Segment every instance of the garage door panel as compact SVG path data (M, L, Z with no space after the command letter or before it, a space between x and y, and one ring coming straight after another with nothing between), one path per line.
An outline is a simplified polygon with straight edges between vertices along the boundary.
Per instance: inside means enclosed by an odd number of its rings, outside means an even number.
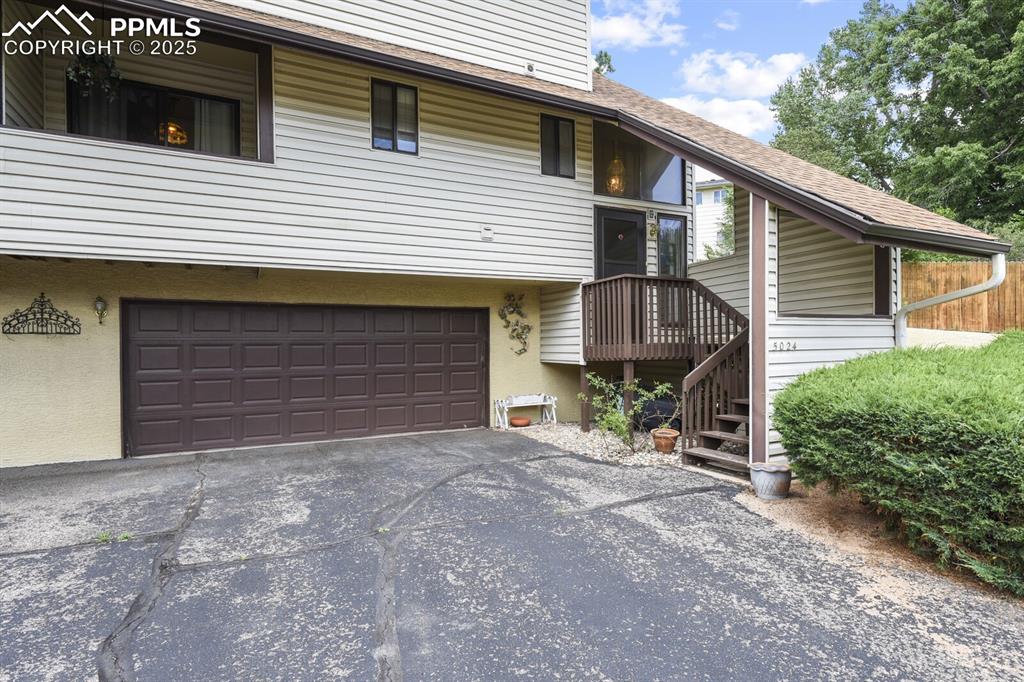
M326 370L327 366L328 348L326 343L317 343L313 344L289 344L289 367L292 369L319 369Z
M334 366L348 368L368 368L369 348L367 343L355 343L353 344L335 344L334 349Z
M193 309L190 317L191 323L191 331L197 334L217 334L232 333L233 329L233 318L235 311L231 309L218 306L201 306Z
M183 350L181 346L161 345L147 345L137 347L135 353L130 354L136 363L132 369L140 371L158 371L181 370Z
M191 365L193 370L234 370L233 353L234 348L230 345L195 344L191 346Z
M133 454L179 451L482 425L486 425L486 315L484 311L240 304L126 302L125 410L128 447Z
M220 378L216 379L210 379L192 380L191 385L192 406L230 406L234 404L233 395L233 388L234 380L230 378Z
M375 366L379 368L394 367L403 367L408 364L407 348L405 343L377 343L374 347Z
M268 401L282 401L282 395L281 384L283 380L279 377L267 377L257 378L244 378L241 380L242 392L242 404L246 405L258 403L264 403Z

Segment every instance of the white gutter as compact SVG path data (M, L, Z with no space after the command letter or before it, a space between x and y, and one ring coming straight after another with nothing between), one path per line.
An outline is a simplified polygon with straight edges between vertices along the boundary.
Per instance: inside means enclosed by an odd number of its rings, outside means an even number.
M906 348L908 340L907 318L910 313L925 308L988 291L1001 285L1005 278L1006 272L1006 256L1002 253L991 255L992 272L991 276L986 282L959 290L943 294L903 306L895 313L896 348Z

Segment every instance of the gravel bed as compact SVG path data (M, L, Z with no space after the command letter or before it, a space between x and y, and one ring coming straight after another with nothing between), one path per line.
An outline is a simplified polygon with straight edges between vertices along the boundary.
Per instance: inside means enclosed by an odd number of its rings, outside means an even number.
M561 449L594 459L627 466L682 466L679 450L672 454L661 454L654 450L652 436L648 433L637 433L635 437L636 451L632 452L618 439L595 428L586 433L581 430L578 424L562 423L558 424L542 424L519 428L512 428L511 431L538 441L553 445Z

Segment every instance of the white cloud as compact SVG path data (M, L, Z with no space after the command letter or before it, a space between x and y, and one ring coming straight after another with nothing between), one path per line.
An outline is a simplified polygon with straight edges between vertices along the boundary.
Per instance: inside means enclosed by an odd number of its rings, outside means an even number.
M739 99L733 100L717 97L705 100L693 95L661 99L665 103L693 114L748 137L754 137L774 130L776 123L769 105L756 99Z
M684 61L678 72L685 90L746 98L767 97L774 93L778 86L807 63L807 57L801 53L777 53L763 60L755 54L741 52L721 52L709 49L692 55Z
M718 29L728 31L736 31L739 27L739 20L740 16L738 12L731 10L726 10L715 20L714 24Z
M605 14L601 16L594 15L592 26L592 42L596 48L622 48L628 50L649 47L679 46L685 44L684 34L687 27L673 20L680 14L678 0L605 0L604 5Z

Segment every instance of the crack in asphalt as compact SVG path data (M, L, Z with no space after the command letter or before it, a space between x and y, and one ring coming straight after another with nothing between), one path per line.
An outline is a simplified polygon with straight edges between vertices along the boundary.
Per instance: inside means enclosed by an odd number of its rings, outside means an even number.
M184 511L177 525L160 544L159 550L153 559L150 573L126 614L112 632L101 643L98 650L98 677L101 682L127 681L135 678L131 656L135 633L152 611L174 573L173 568L177 561L177 553L185 533L199 514L204 500L206 475L202 470L203 456L197 456L195 464L195 471L198 481L186 504Z

